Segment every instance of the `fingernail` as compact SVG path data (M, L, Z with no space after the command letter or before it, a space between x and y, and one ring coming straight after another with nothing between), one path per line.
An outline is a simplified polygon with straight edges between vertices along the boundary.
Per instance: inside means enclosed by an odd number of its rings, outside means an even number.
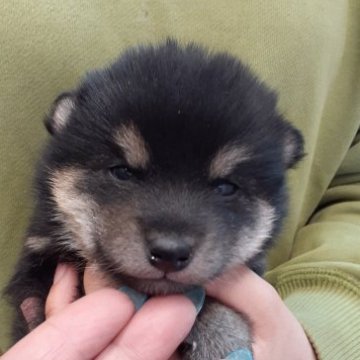
M127 286L121 286L118 290L124 293L130 298L133 303L137 312L141 307L146 301L148 297L145 294L138 292L135 290Z
M205 298L205 291L203 288L199 287L194 287L192 288L184 293L184 294L187 298L191 300L194 305L196 309L196 314L198 314L201 310L203 306Z
M63 263L59 263L56 268L54 277L53 284L57 284L64 276L68 268L68 266L67 265Z
M253 357L251 352L247 349L239 349L237 350L232 352L224 359L227 360L253 360Z

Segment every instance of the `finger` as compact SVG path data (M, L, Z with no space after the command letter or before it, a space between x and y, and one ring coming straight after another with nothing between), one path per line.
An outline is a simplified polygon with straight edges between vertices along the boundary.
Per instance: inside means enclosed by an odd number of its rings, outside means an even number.
M94 359L114 338L128 322L135 311L134 305L130 299L124 294L112 289L103 289L84 297L67 306L66 308L53 316L38 327L14 346L3 356L1 360L25 359L30 360L46 359L59 360L83 360Z
M278 305L282 303L280 297L272 286L259 276L246 267L237 268L212 282L206 286L206 290L209 295L215 298L224 304L244 314L250 318L252 326L256 333L260 335L264 328L264 324L273 320L276 315Z
M46 319L52 316L63 309L69 304L73 302L76 298L78 293L77 288L78 282L78 278L77 274L75 270L72 266L68 264L60 263L57 267L55 272L53 284L50 289L46 302L45 309Z
M85 268L85 269L83 281L85 291L88 295L90 293L98 290L105 287L119 287L119 284L116 284L103 273L95 267L91 265L90 265Z
M196 311L194 306L188 299L183 296L178 295L159 297L148 300L132 319L128 326L124 330L108 347L96 360L145 360L149 359L156 360L168 360L190 331L196 317Z

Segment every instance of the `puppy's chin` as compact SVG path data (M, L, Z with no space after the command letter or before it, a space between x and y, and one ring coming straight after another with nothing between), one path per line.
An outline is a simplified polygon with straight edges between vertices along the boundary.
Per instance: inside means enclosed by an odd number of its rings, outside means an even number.
M187 284L176 282L166 278L165 276L157 279L142 279L129 276L121 274L112 274L112 276L115 281L119 286L126 285L140 292L150 295L162 295L175 294L182 293L199 284Z

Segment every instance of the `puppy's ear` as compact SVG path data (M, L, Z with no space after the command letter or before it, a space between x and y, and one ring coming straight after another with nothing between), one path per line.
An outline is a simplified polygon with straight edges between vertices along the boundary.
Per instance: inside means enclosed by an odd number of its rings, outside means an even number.
M68 92L66 93L62 93L55 101L49 114L46 118L44 122L46 128L51 135L55 135L60 133L66 125L69 119L71 114L75 107L75 102L74 95Z
M300 131L294 127L290 123L286 123L285 132L285 138L283 151L285 164L287 168L292 168L303 158L304 154L304 140L302 135Z

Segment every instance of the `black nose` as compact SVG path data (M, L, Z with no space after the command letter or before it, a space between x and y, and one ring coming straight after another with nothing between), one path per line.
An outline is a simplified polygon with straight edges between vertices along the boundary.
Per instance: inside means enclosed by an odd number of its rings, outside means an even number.
M149 259L151 264L155 267L165 272L172 272L179 271L183 269L187 266L190 261L191 251L190 246L185 243L181 242L176 243L163 241L154 242L154 243L150 245L150 255Z

